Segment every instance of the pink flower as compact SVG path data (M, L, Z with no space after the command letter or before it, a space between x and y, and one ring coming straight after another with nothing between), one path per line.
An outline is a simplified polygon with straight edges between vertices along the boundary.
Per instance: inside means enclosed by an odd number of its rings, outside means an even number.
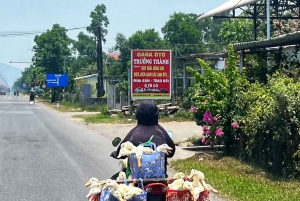
M216 132L216 136L223 136L224 134L221 128L219 127L217 127Z
M234 122L231 124L234 129L239 127L239 124L236 122Z
M205 143L206 141L205 137L202 138L202 143Z
M207 110L204 114L203 121L205 122L209 122L207 123L213 124L213 118L210 112L208 111Z
M212 132L211 131L205 124L202 128L203 133L204 135L208 135Z
M207 129L209 130L204 131L205 136L206 135L210 135L211 134L211 130Z
M197 111L197 107L196 106L192 106L194 107L191 107L190 111L194 113L195 112Z

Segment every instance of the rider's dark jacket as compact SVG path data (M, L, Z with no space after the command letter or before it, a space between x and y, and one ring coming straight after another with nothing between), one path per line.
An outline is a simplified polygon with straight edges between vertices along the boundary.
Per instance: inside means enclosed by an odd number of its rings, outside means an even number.
M167 132L163 127L158 124L158 116L159 110L155 103L152 101L143 101L137 108L136 114L136 118L138 122L136 127L133 128L127 135L120 144L120 145L124 142L128 141L132 142L135 146L137 146L141 143L147 142L151 137L152 135L153 137L151 141L155 143L157 147L158 146L165 143L170 147L173 149L171 153L165 157L172 158L175 152L175 145L173 141L170 137ZM120 149L121 147L119 146L116 152L112 153L112 156L116 158L119 154Z

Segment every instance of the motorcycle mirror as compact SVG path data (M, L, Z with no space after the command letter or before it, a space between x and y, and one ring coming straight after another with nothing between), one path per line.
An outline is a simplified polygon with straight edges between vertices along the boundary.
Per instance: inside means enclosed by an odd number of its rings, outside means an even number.
M112 144L114 147L119 146L117 145L121 142L121 138L119 137L117 137L113 139Z
M173 136L173 132L171 131L167 131L167 132L171 139Z

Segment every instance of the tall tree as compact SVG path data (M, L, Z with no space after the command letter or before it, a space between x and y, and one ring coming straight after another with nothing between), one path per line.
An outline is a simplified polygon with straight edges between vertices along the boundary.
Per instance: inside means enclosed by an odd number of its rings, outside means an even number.
M78 57L81 58L87 58L87 63L91 63L96 62L96 41L94 37L87 35L82 32L80 32L77 37L79 39L73 43L74 48L75 48L78 53Z
M222 46L220 46L221 42L220 38L218 35L222 27L222 23L226 21L228 21L228 19L214 19L208 18L198 21L195 20L200 16L192 13L188 15L193 19L198 30L200 30L203 34L203 43L204 41L206 47L206 51L210 52L214 51L218 51L222 50ZM227 14L226 14L224 15L229 15Z
M129 47L128 40L125 36L125 35L121 33L117 33L115 40L116 42L115 49L118 50L121 54L121 56L120 57L122 61L126 61L125 62L130 60L130 51L131 49Z
M174 13L166 23L164 27L163 26L161 30L164 35L164 39L168 40L169 44L174 47L175 45L179 46L178 50L183 54L189 54L203 51L204 49L203 36L202 31L198 30L192 17L187 14L183 13L179 12L181 13Z
M153 29L148 29L144 31L137 31L127 39L126 38L123 34L118 33L116 39L116 49L120 51L121 55L120 57L122 64L123 68L122 72L127 72L128 64L131 58L131 49L163 49L166 47L161 37L160 37L158 32ZM119 68L118 64L117 67Z
M34 66L42 67L45 73L61 73L65 69L63 69L65 58L71 55L71 51L70 46L72 41L67 35L67 30L63 27L57 24L54 24L51 30L47 30L45 33L36 36L34 40L35 44L33 48L34 52L33 61Z
M109 23L109 21L106 15L106 6L103 4L99 5L99 3L95 8L90 14L91 19L91 23L90 26L87 27L87 31L90 33L93 33L96 37L97 33L96 28L100 26L101 30L101 33L103 42L106 42L105 37L106 36L108 32L107 29L106 29Z
M230 43L244 42L253 40L253 20L243 19L232 19L232 20L224 22L223 21L222 27L219 34L220 40L221 40L223 45L227 46Z

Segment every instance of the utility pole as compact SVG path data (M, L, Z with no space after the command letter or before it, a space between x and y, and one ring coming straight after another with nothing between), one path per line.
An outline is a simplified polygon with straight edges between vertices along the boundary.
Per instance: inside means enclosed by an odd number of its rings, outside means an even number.
M102 39L101 28L99 25L97 28L97 35L98 33L97 42L97 75L98 73L97 80L97 96L98 98L103 96L104 89L103 82L103 66L102 49Z

